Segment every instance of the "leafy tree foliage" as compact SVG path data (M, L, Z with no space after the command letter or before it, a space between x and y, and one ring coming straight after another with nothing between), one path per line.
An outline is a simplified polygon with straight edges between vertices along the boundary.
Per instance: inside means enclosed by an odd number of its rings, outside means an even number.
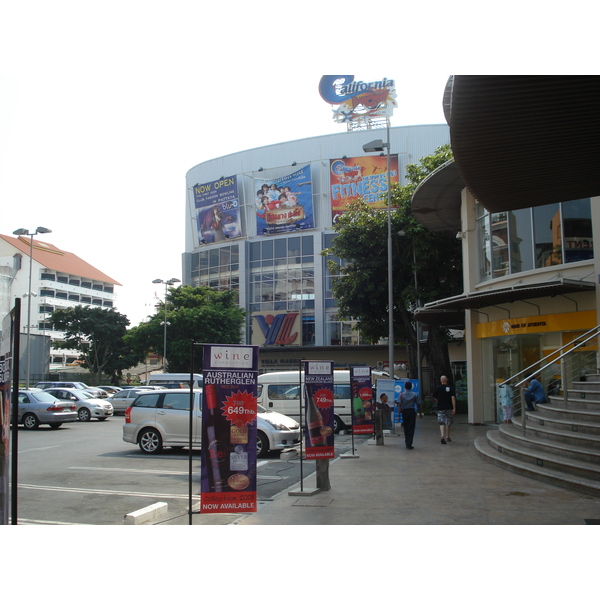
M166 298L167 318L167 371L172 372L190 372L190 360L191 342L206 343L238 344L241 340L241 329L245 322L245 311L238 306L236 292L229 290L221 292L208 287L179 286L168 290ZM125 339L133 347L142 352L154 352L162 355L164 351L164 331L165 305L162 301L157 308L157 312L147 323L143 323L128 331Z
M417 369L416 345L417 341L417 330L413 315L417 307L434 300L462 293L462 265L461 244L453 234L433 232L424 228L412 215L410 203L418 184L432 171L453 157L449 145L438 148L434 154L421 159L419 164L407 166L408 185L393 187L391 200L392 250L394 298L394 341L407 346L411 377L416 377ZM388 267L387 260L388 216L387 209L372 209L364 201L358 201L333 225L337 234L331 247L323 252L330 257L329 267L334 275L339 275L333 283L333 291L338 303L338 314L342 319L357 320L357 328L366 340L373 343L388 335ZM429 366L430 387L442 373L451 376L446 330L430 326L426 342L420 346Z
M136 365L143 360L144 355L137 352L125 342L124 338L129 321L126 316L113 309L108 310L98 307L87 307L77 306L72 308L55 310L47 320L53 325L54 329L64 331L64 340L56 340L52 342L53 348L64 349L74 349L80 352L80 359L84 367L88 369L92 375L92 380L97 381L101 373L109 375L113 383L118 383L123 370Z

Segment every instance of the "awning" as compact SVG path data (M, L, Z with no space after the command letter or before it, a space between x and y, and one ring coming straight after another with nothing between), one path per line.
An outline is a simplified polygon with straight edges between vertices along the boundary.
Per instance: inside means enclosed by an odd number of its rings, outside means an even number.
M452 297L429 303L415 312L415 319L421 323L431 325L438 325L451 328L458 328L461 312L464 327L464 309L477 310L497 305L543 297L561 295L571 293L596 290L594 282L565 279L558 279L549 281L474 292Z
M466 185L475 197L492 213L573 200L600 195L600 178L597 173L600 159L600 76L475 76L455 75L449 79L444 96L444 109L449 126L454 159Z
M450 231L456 233L461 231L461 193L466 185L454 161L448 161L436 169L421 182L414 193L411 200L411 211L415 218L426 228L433 231Z

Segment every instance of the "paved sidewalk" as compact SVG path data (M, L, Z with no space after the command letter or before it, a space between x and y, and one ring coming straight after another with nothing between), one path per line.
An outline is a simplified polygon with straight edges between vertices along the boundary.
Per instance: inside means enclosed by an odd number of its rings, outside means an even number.
M273 500L263 504L257 513L246 515L192 515L193 524L278 525L576 525L584 525L584 519L600 519L600 499L575 493L521 476L486 462L474 448L473 440L495 426L473 426L466 423L466 416L459 415L451 432L452 442L442 445L435 415L418 420L413 450L406 449L400 427L398 435L387 435L383 447L364 441L357 443L355 451L356 458L338 458L330 463L331 490L319 492L311 496L290 495L288 491L300 491L299 483ZM185 515L156 524L188 524L189 517ZM314 474L304 481L305 492L315 487L316 482Z

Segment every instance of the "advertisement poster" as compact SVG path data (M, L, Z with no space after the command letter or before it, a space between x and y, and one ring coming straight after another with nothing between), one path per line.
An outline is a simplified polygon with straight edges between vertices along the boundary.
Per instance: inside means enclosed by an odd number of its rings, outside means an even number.
M304 392L305 408L305 453L306 459L323 459L334 458L334 390L333 361L306 361L304 376L305 388Z
M253 312L252 316L255 325L252 330L252 344L260 346L297 346L301 345L301 326L302 324L300 312L282 312L278 313L268 312Z
M384 412L383 423L383 429L389 429L393 427L395 407L395 400L397 399L396 386L398 382L392 379L378 379L376 383L376 400L378 403L382 401L382 395L387 396L387 404L390 408L390 412Z
M332 218L334 223L337 219L349 206L353 202L360 198L368 205L373 208L387 208L387 193L388 185L387 156L363 156L351 158L335 159L330 160L330 186ZM392 185L399 182L399 176L398 155L390 155L390 177Z
M198 244L212 243L240 237L241 231L237 175L229 177L224 177L218 180L203 184L196 184L193 189L197 224Z
M286 176L275 179L255 179L255 196L257 235L261 235L288 232L297 230L314 228L314 220L310 164Z
M4 318L2 325L2 340L0 346L0 469L0 525L9 525L9 500L10 496L9 489L10 465L10 413L11 399L12 339L14 310Z
M351 367L350 372L350 381L352 393L352 425L354 434L370 434L374 433L373 411L373 393L371 379L371 367Z
M210 345L204 345L203 361L202 442L201 457L201 486L200 513L237 513L256 512L257 381L258 373L258 346Z

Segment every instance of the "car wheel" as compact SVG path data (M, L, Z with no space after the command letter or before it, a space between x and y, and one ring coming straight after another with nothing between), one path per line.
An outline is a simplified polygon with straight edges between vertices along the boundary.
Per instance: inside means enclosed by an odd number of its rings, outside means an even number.
M51 429L57 429L61 427L62 423L53 423L49 424Z
M141 432L139 439L139 446L143 453L156 454L162 452L162 439L160 433L154 429L146 429Z
M339 434L341 430L345 429L345 426L343 422L339 416L335 415L334 420L334 432L335 434Z
M89 409L85 407L83 407L79 409L78 414L78 420L82 422L87 422L91 420L91 413Z
M267 436L261 431L257 431L257 458L261 458L265 456L269 450L269 442Z
M29 413L24 415L22 422L25 429L30 430L34 430L38 428L40 424L40 422L36 415L32 413Z

